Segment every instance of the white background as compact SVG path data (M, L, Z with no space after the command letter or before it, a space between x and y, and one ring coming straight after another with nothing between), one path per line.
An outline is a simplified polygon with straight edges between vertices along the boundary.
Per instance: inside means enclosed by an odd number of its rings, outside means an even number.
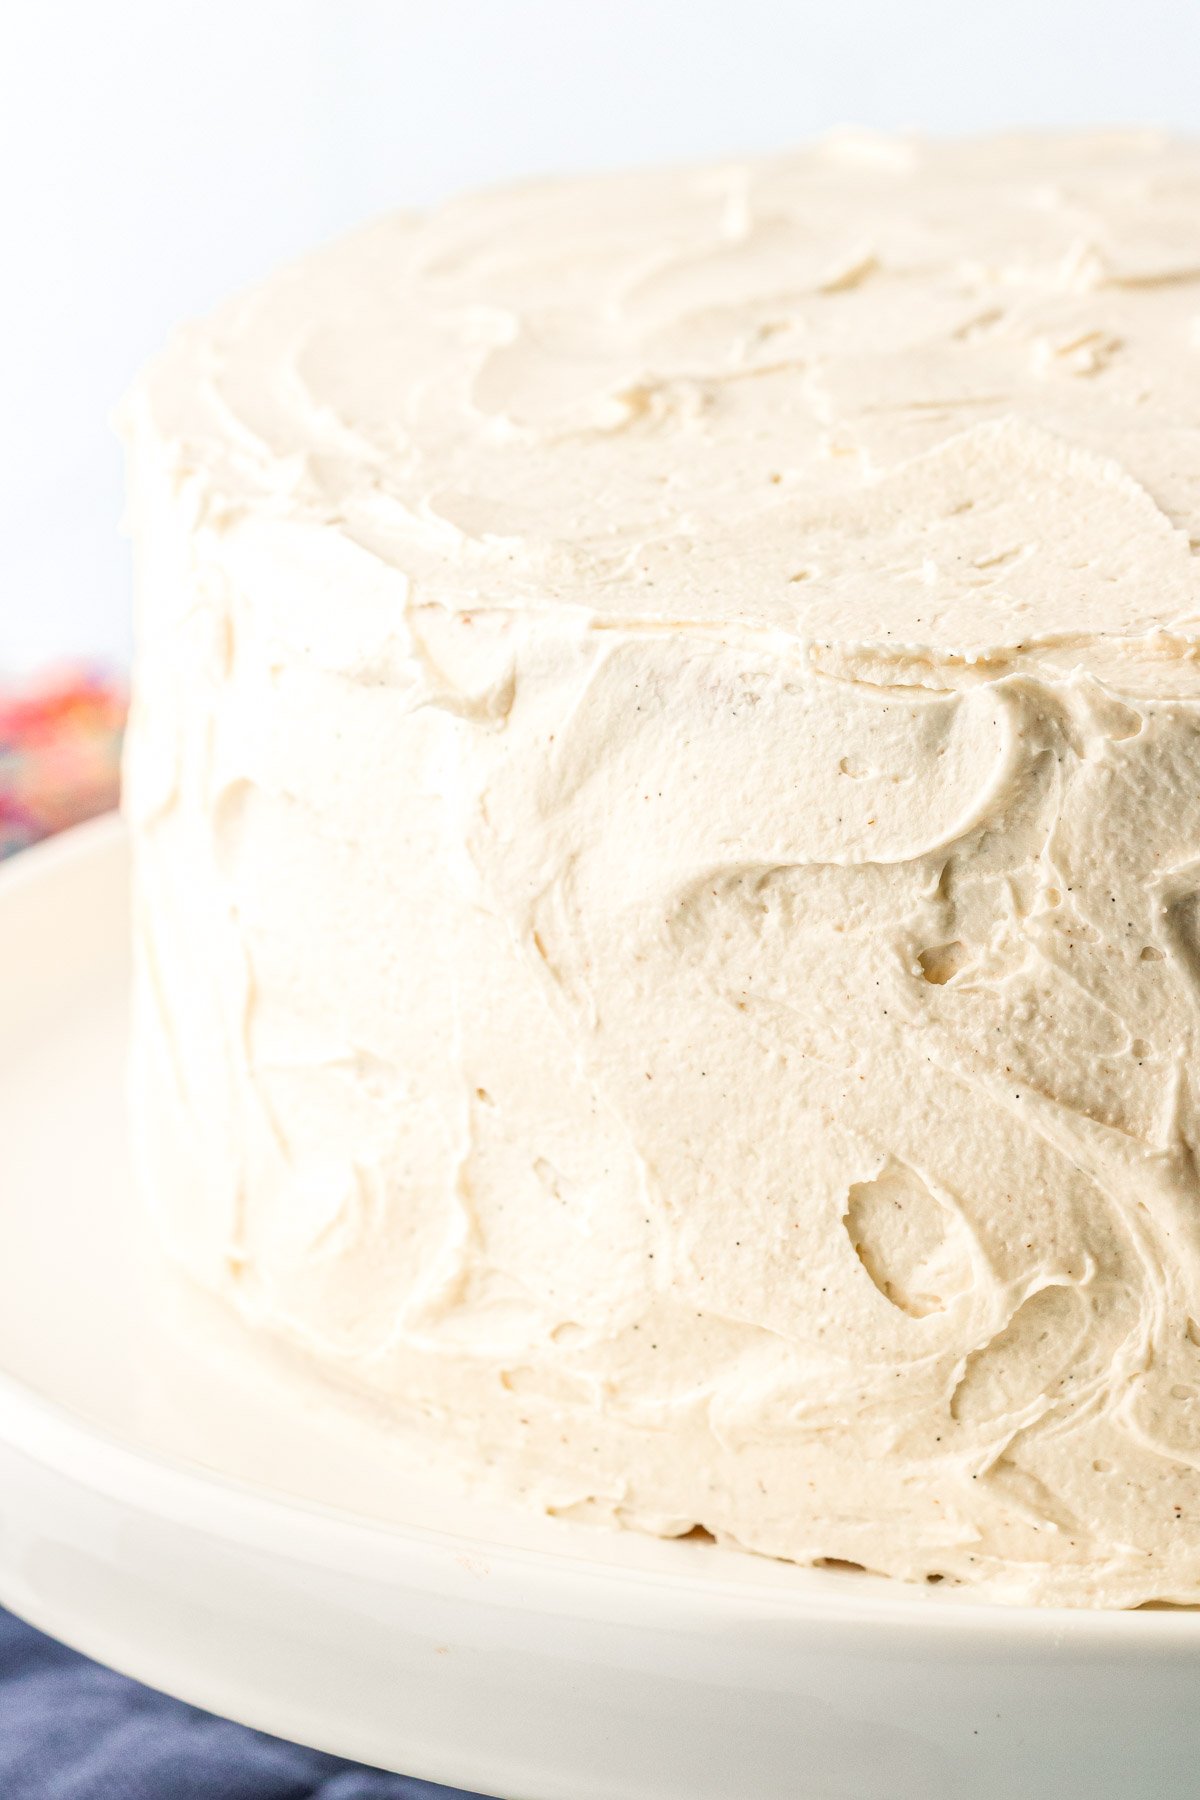
M0 273L0 496L0 669L79 652L123 660L128 651L128 551L117 533L122 471L107 415L128 379L176 318L201 309L302 247L387 207L429 201L452 189L527 172L708 156L778 146L839 122L956 132L997 125L1143 121L1200 129L1200 0L561 0L21 0L9 3L0 48L0 187L5 258Z

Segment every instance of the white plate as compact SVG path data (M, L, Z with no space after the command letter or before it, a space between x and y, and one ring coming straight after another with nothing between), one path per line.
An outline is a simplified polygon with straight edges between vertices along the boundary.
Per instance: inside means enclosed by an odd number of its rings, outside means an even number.
M514 1800L1087 1800L1195 1800L1200 1777L1200 1612L1113 1614L986 1607L951 1592L795 1569L693 1542L664 1544L486 1507L264 1363L250 1374L235 1332L142 1267L120 1117L125 988L126 850L119 825L105 820L20 857L0 874L0 1598L35 1623L118 1668L217 1712L333 1752ZM177 1328L183 1306L196 1306L197 1355Z

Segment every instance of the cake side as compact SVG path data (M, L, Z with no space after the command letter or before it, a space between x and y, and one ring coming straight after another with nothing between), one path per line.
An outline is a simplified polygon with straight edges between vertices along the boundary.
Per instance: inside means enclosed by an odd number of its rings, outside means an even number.
M754 167L528 189L377 227L293 269L179 338L127 406L141 624L127 779L139 891L135 1119L149 1204L172 1254L256 1322L305 1346L331 1375L409 1413L535 1504L670 1532L700 1525L763 1552L973 1581L1000 1598L1119 1604L1200 1597L1200 1277L1193 1081L1200 837L1196 407L1200 152L1142 137L929 147L850 140Z

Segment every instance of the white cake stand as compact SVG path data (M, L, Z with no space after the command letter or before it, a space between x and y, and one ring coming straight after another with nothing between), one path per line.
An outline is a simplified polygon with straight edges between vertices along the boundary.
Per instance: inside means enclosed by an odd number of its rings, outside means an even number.
M1200 1613L1166 1610L1119 1614L997 1608L851 1574L800 1571L693 1542L667 1544L536 1519L486 1506L267 1369L250 1373L212 1321L204 1355L189 1355L170 1310L191 1303L145 1277L133 1223L121 1117L127 854L119 825L104 820L19 858L0 875L0 1598L36 1624L119 1669L217 1712L329 1751L513 1800L1127 1800L1194 1800L1200 1777Z

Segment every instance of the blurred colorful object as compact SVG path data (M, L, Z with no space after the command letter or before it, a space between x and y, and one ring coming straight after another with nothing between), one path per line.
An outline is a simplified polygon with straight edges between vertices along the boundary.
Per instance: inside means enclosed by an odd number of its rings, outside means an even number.
M118 793L120 745L127 704L125 684L111 673L70 665L19 685L0 685L0 858L66 827L114 807Z

